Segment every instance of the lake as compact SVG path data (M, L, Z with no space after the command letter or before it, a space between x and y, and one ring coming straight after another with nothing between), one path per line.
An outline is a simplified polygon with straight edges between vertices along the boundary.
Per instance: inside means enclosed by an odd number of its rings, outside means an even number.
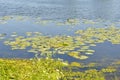
M37 56L37 58L43 56L41 57L51 56L49 53L53 54L52 55L52 58L56 58L63 61L68 61L68 63L77 62L81 64L84 63L84 67L79 70L84 70L95 69L99 71L105 70L104 67L108 73L105 73L105 76L106 80L119 80L120 78L120 65L119 67L120 61L119 63L120 57L120 5L120 1L118 0L0 0L0 58L4 59L29 59L33 58ZM109 69L112 70L112 68L116 68L117 68L117 72L114 72L114 69L113 70L113 73L109 73ZM39 55L45 52L45 56ZM97 62L97 66L93 66L95 62L96 64ZM92 67L88 67L91 66L92 64ZM37 53L38 55L35 54Z
M119 20L120 16L120 9L119 11L120 5L120 1L118 0L74 0L56 0L26 0L28 1L22 0L18 0L20 1L14 0L9 0L11 1L5 0L0 0L0 16L13 15L29 16L32 17L42 17L44 19L51 20L65 20L69 18L90 19L96 19L101 18L99 19L114 20Z
M90 27L97 28L105 28L113 25L117 27L118 29L120 26L120 1L118 0L26 0L28 1L22 0L9 0L11 1L5 0L0 0L0 33L3 34L7 34L7 38L8 37L13 33L11 32L16 32L20 35L24 35L25 32L40 32L44 34L45 35L63 35L74 36L74 32L80 29L84 30ZM81 61L83 62L96 61L101 62L103 61L109 63L109 61L113 60L114 61L118 59L120 59L120 49L119 51L120 46L119 44L115 45L114 45L109 42L103 42L105 43L95 44L98 46L90 48L95 50L95 51L94 55L90 56L90 58L86 60ZM5 40L4 39L0 41L0 57L3 58L30 58L34 57L34 53L30 53L25 50L11 50L10 46L5 46L3 42ZM79 61L79 60L72 58L68 57L70 56L57 55L56 57L61 57L59 58L65 59L69 61Z

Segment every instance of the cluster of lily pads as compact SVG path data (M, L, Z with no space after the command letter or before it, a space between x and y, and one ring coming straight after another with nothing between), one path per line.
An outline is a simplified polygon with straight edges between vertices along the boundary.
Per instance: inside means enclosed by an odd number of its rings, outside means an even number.
M95 51L90 49L92 45L93 46L96 46L96 43L102 43L106 41L108 41L112 43L113 44L120 44L120 29L112 26L113 27L103 28L89 28L85 30L79 30L74 33L77 35L73 36L60 35L52 36L46 36L39 32L26 32L26 35L24 36L20 36L15 32L11 35L11 39L4 41L5 45L7 45L11 46L12 50L19 49L27 49L28 52L32 52L36 54L36 57L40 56L49 57L53 56L55 54L66 54L75 58L80 59L87 59L89 55L92 55Z
M4 39L6 35L6 33L2 33L1 35L0 33L0 40Z
M4 24L8 22L6 21L11 19L11 17L9 16L3 16L5 17L0 17L0 24Z
M82 39L86 42L84 43L103 43L104 41L108 41L112 43L113 44L120 44L120 29L115 27L116 26L110 26L112 27L104 28L89 28L86 30L80 30L76 31L76 34L80 35L81 39Z
M12 36L12 38L4 42L6 45L10 45L12 49L12 50L19 49L26 49L29 51L27 52L32 52L36 54L36 57L40 55L43 56L50 57L55 54L67 54L74 57L80 59L84 59L88 57L81 54L79 54L81 53L77 51L80 50L81 45L82 45L84 44L80 44L78 40L75 40L75 38L71 36L58 36L60 35L54 36L45 36L38 32L28 32L27 31L26 36L18 36L16 35L18 34L14 33L10 36ZM85 47L84 45L83 48ZM72 55L73 54L75 55Z

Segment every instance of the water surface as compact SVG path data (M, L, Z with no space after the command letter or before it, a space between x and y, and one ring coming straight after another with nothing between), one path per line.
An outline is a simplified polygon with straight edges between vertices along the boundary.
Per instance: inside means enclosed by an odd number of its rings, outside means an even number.
M6 33L8 37L12 32L16 32L20 35L24 35L25 32L41 32L46 35L74 35L74 32L80 29L85 29L89 27L94 27L98 28L102 27L103 28L108 27L112 25L115 25L116 27L120 27L120 2L119 0L18 0L0 0L0 17L8 16L12 16L12 18L8 20L7 21L6 19L4 24L0 24L0 33ZM120 58L120 54L119 56L120 50L119 51L120 45L112 45L111 43L107 42L106 42L102 44L97 44L97 46L95 47L90 47L96 51L94 55L90 56L91 57L85 61L99 61L104 60L108 62L108 61L118 59ZM0 57L5 58L31 58L35 55L33 53L29 53L25 50L18 50L12 51L9 46L5 46L1 40L0 45ZM63 24L66 23L68 19L78 19L78 23L74 25ZM70 61L74 61L77 60L67 56L62 57L64 56L58 55L60 56L57 56ZM24 20L18 20L14 18L19 16L26 17ZM46 23L45 23L41 21L46 21L49 20L51 21ZM62 25L58 25L58 23L63 23ZM85 20L87 20L87 24L86 22ZM39 17L40 19L40 20L38 19ZM89 22L92 21L94 22ZM39 22L41 23L36 23Z

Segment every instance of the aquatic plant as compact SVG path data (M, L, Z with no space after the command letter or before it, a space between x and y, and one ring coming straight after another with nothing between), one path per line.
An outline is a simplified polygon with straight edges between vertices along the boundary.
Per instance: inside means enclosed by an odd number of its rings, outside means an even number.
M7 34L6 33L2 33L1 35L0 33L0 40L4 39Z
M52 37L48 36L45 36L38 32L33 32L35 33L29 32L27 32L26 35L26 37L22 36L13 37L13 39L8 41L3 42L7 45L10 45L12 49L12 50L17 49L27 49L29 46L28 52L32 52L36 54L36 57L38 57L38 55L49 57L55 54L67 54L75 58L81 59L85 59L89 57L83 55L77 54L76 56L68 54L71 53L77 48L79 51L80 47L81 44L78 44L78 41L76 41L75 42L74 37L70 36L56 36Z
M103 43L104 41L108 41L114 44L120 44L120 29L113 26L112 27L104 28L89 28L85 30L79 30L75 32L75 33L79 35L79 37L81 37L85 43L90 43L88 44L92 43L91 44L99 43Z
M24 36L17 36L17 33L14 32L11 36L13 37L13 39L8 41L3 42L7 45L11 46L12 50L17 49L27 49L29 53L30 52L36 53L35 54L36 57L40 56L49 57L50 57L55 54L66 54L75 58L80 59L87 59L88 57L88 55L92 55L95 51L91 49L90 50L90 46L97 46L94 44L98 43L102 43L106 41L108 41L114 44L120 44L120 29L118 28L113 27L110 27L106 28L89 28L85 30L79 30L75 32L78 35L74 36L62 36L58 35L54 36L46 36L41 34L43 33L37 32L26 32L26 35ZM17 37L14 37L15 36Z
M84 19L83 22L85 24L95 24L98 23L92 20L90 20Z

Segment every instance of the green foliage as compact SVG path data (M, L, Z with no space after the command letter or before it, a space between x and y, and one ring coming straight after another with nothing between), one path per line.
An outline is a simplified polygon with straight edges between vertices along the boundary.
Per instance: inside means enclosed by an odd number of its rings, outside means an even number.
M109 66L109 65L105 68L103 68L99 70L95 69L98 65L97 64L99 63L90 63L86 65L86 64L75 62L70 63L70 64L63 62L62 61L48 58L44 59L41 58L41 59L22 60L18 59L0 59L0 80L107 80L105 79L106 73L114 73L118 70L113 66ZM117 77L116 74L115 76Z
M67 72L63 73L65 74L65 79L62 80L105 80L105 79L102 72L99 71L95 69L90 69L92 70L87 70L84 72Z
M71 69L69 67L69 65L64 65L68 63L65 63L57 60L49 59L41 59L35 60L37 59L29 60L12 60L4 59L0 59L0 80L84 80L82 79L87 80L104 80L104 78L103 73L99 71L94 69L86 70L84 72L76 71L78 72L71 71ZM80 67L80 64L75 62L72 62L70 66L73 67Z
M59 80L62 76L63 78L63 75L61 67L65 66L64 65L62 62L53 60L54 59L47 59L31 60L6 60L0 59L0 80Z

